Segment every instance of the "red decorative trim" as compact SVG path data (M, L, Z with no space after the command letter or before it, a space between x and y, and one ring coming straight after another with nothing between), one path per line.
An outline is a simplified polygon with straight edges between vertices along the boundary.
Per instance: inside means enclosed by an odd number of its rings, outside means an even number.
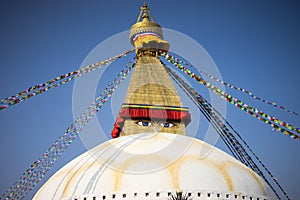
M186 125L191 122L191 117L189 112L180 111L174 110L169 110L165 109L161 110L141 108L122 108L119 115L123 118L128 118L137 119L141 118L150 119L162 119L176 121L183 121Z

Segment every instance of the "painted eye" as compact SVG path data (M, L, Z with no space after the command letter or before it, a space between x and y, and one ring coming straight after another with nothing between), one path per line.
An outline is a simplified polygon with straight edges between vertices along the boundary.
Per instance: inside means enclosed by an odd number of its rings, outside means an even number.
M146 127L151 126L151 122L143 121L139 121L136 123L140 126Z
M160 125L165 128L170 128L174 126L174 124L170 122L163 122L165 123L161 123Z

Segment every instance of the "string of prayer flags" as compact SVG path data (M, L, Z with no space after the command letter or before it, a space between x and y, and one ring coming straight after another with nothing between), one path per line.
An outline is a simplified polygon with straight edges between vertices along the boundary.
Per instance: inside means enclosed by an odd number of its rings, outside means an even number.
M185 67L181 64L182 62L181 60L177 58L175 60L174 56L171 56L164 51L160 51L160 55L171 63L175 66L181 71L209 89L236 107L244 111L248 114L264 122L265 123L270 125L273 129L281 132L289 136L294 139L299 139L300 129L288 123L274 117L242 102L242 101L236 98L235 98L208 82L204 79L198 75L197 75L189 69ZM296 132L298 134L296 134L292 132Z
M96 70L100 68L98 67L104 66L112 62L129 54L129 53L134 51L134 49L132 49L112 57L106 60L92 64L78 70L61 75L44 83L33 86L13 96L8 97L1 100L0 101L0 110L2 110L19 103L30 98L43 93L51 89L55 88L59 86L67 83L85 74Z
M31 190L40 182L45 175L52 167L54 163L64 152L72 143L80 133L85 126L90 120L101 108L122 81L126 78L129 73L135 66L135 62L131 61L130 63L126 65L123 69L117 76L101 93L80 116L76 118L72 124L65 130L64 134L57 139L50 148L47 149L46 152L41 155L38 160L33 163L22 175L0 198L9 200L16 199L23 199L27 194Z
M269 101L262 98L254 94L250 91L243 88L234 86L234 85L227 83L229 82L224 82L224 81L211 75L204 71L202 71L200 70L199 72L209 77L209 78L214 80L232 89L233 89L237 90L249 95L250 96L255 99L263 102L267 104L283 110L286 112L292 113L292 114L297 115L299 114L286 108L285 107L274 102ZM186 62L183 60L179 60L179 59L171 55L169 52L164 52L166 53L166 57L170 57L171 58L173 57L174 61L174 62L178 62L187 66L193 67L190 63Z

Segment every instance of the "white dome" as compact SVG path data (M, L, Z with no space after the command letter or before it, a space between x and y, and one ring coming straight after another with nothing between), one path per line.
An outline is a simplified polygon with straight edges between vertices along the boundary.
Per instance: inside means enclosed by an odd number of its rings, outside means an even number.
M110 140L82 154L67 164L52 176L40 189L34 197L35 200L56 199L98 200L103 199L165 199L171 192L178 191L184 191L194 199L274 199L274 194L263 180L255 173L250 169L229 155L202 141L185 136L165 133L147 133L141 134L126 136Z

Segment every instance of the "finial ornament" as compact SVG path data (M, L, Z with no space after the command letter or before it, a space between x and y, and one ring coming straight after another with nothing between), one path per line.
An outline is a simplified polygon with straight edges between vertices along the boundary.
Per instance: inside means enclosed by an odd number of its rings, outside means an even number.
M151 49L155 51L159 49L169 50L169 44L168 42L163 40L163 32L161 27L159 24L155 23L151 14L150 10L147 5L145 1L144 4L140 7L140 11L139 15L135 24L133 24L130 30L130 42L136 47L136 51L138 54L138 49Z
M144 4L141 6L140 11L139 17L138 17L136 22L138 22L136 23L140 22L144 20L147 20L154 23L153 17L152 16L150 10L147 5L145 1Z

